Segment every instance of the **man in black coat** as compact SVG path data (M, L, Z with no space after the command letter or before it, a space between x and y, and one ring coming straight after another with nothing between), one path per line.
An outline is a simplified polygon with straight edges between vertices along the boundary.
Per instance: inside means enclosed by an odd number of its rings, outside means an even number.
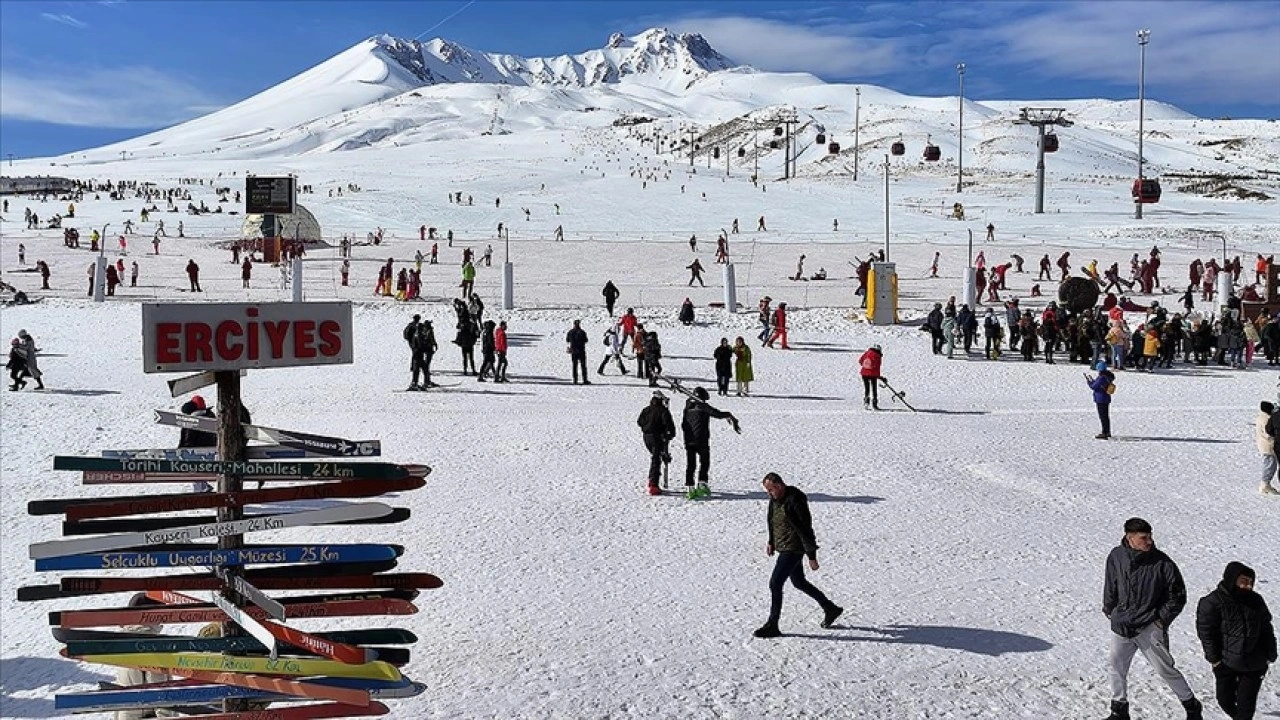
M415 321L405 332L410 344L412 356L411 363L412 380L408 390L422 390L439 386L432 382L430 373L431 363L438 346L432 325L430 321L419 321L419 316L415 315ZM419 384L419 374L423 379Z
M770 614L765 624L753 633L755 637L768 638L781 636L778 626L785 584L789 579L794 587L817 601L825 613L820 627L829 628L844 610L828 599L821 591L806 580L803 567L806 556L811 570L815 571L819 569L816 553L818 549L806 495L797 488L786 485L779 475L771 472L764 477L763 485L770 498L767 511L768 542L766 552L768 556L778 555L769 583L771 598Z
M706 496L710 494L708 485L710 457L709 451L710 419L715 418L727 419L736 432L740 432L737 418L731 413L714 408L708 404L709 394L704 388L699 387L694 390L694 396L687 400L683 413L681 426L686 453L686 492L690 499ZM698 485L694 486L694 470L698 469Z
M649 404L640 413L637 423L642 430L644 443L650 454L650 463L648 477L648 492L652 495L661 494L658 485L658 477L661 464L671 462L667 444L675 437L676 429L667 402L667 397L660 391L654 391Z
M1119 546L1112 550L1106 561L1102 611L1109 618L1111 627L1110 658L1111 714L1106 720L1130 720L1127 695L1127 676L1134 654L1140 651L1178 698L1187 713L1187 720L1201 720L1202 707L1180 671L1176 669L1168 644L1168 628L1182 611L1187 599L1184 581L1175 563L1154 545L1150 523L1140 518L1130 518L1124 525L1125 535Z
M1216 683L1216 695L1220 707L1233 720L1253 720L1262 680L1270 663L1277 662L1277 642L1271 615L1263 598L1253 590L1256 575L1252 569L1239 562L1232 562L1227 565L1219 586L1199 601L1196 616L1196 626L1206 660L1211 664Z
M580 320L574 320L572 329L566 335L567 348L571 358L573 377L573 384L579 384L579 369L581 369L581 384L590 385L586 364L586 349L588 342L587 334L580 326Z
M611 318L612 318L616 301L620 295L618 288L613 284L611 280L608 280L602 291L608 313Z

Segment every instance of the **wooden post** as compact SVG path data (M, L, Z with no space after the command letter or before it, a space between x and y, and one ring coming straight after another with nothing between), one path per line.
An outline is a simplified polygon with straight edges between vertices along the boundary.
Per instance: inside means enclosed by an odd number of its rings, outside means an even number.
M217 391L218 419L217 446L220 459L226 461L242 461L246 459L246 437L241 423L240 374L238 370L215 372ZM242 488L242 477L237 475L222 475L218 483L219 493L241 492ZM217 510L217 521L222 522L243 519L243 509L239 507L222 507ZM219 537L217 545L219 549L235 549L243 546L243 534ZM223 712L243 711L248 708L245 700L223 700ZM238 607L244 607L246 602L239 594L225 586L219 592ZM245 632L234 622L223 622L222 627L223 636L242 636ZM226 566L227 571L240 574L239 566Z

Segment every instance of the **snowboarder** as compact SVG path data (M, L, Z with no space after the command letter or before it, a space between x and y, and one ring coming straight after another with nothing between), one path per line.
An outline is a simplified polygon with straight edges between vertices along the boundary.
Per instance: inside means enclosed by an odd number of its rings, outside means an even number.
M597 370L597 375L603 375L605 368L610 360L616 361L619 371L625 376L628 372L622 361L622 349L617 328L616 326L610 326L606 331L604 337L604 345L607 347L606 352Z
M608 280L602 291L607 311L610 317L612 318L616 301L620 295L618 288L613 284L611 280Z
M882 350L880 344L874 344L859 357L859 373L863 383L864 395L864 408L878 409L878 384L881 378Z
M566 336L567 347L566 351L571 357L573 384L579 384L579 370L581 370L581 383L585 385L591 384L588 378L586 362L586 348L588 341L587 333L580 327L580 320L573 320L573 326Z
M189 261L185 269L189 279L190 291L195 292L202 292L199 282L199 267L194 260L189 258Z
M732 413L715 408L708 404L709 394L703 387L697 387L693 392L694 396L687 399L683 413L681 426L686 454L686 470L685 479L686 495L690 500L710 495L708 484L710 459L710 418L726 419L737 433L741 432L737 418ZM698 483L694 484L695 468L697 472Z
M648 405L639 415L637 423L641 429L645 446L651 455L648 476L648 492L651 496L660 494L658 483L659 470L663 464L669 464L671 459L668 447L676 432L674 421L669 410L667 396L659 390L655 390Z
M803 567L806 557L811 570L818 571L817 545L806 495L797 488L788 486L778 474L771 472L764 477L763 486L770 498L767 511L768 542L766 548L766 556L778 555L769 583L771 599L769 616L765 624L753 632L757 638L773 638L781 635L778 625L780 618L785 583L790 580L794 587L818 602L825 614L820 627L829 628L845 611L826 597L824 593L806 580Z
M1254 591L1256 573L1241 562L1229 562L1225 569L1221 583L1199 601L1196 614L1196 626L1206 659L1211 665L1216 681L1217 700L1222 710L1235 720L1251 719L1254 715L1260 686L1269 664L1277 661L1277 643L1272 617L1263 598Z
M1124 523L1124 536L1119 546L1111 551L1106 561L1102 611L1111 622L1110 655L1111 715L1105 720L1130 720L1127 676L1134 653L1140 651L1179 700L1186 711L1186 720L1202 720L1202 707L1180 671L1176 669L1168 645L1168 628L1185 607L1186 589L1181 573L1172 559L1154 546L1151 524L1135 516Z
M691 287L696 280L702 287L705 287L705 283L701 276L703 269L699 260L695 258L692 264L691 264L685 268L691 270L691 277L687 285Z

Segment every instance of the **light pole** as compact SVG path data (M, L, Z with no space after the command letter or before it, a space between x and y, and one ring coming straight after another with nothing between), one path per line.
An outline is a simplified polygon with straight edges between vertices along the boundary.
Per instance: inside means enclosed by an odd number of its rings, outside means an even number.
M962 192L963 186L963 109L964 99L963 82L966 69L966 64L962 62L955 65L959 78L959 141L958 162L957 193Z
M1141 196L1144 173L1143 143L1144 139L1145 63L1145 52L1150 36L1150 29L1140 29L1137 33L1137 38L1140 49L1139 102L1138 151L1138 189L1139 197L1135 198L1135 219L1143 219L1143 205Z
M859 154L860 143L859 142L860 120L860 86L855 89L855 130L854 153L854 163L853 180L856 182L858 178Z
M884 262L889 262L889 256L890 226L889 212L890 166L889 155L886 154L883 166L885 174L885 203L884 210L885 232L884 245L885 243L885 253Z

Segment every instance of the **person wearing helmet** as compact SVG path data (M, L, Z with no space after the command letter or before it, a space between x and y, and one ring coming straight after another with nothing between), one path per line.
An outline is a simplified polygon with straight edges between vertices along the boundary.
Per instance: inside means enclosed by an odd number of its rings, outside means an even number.
M676 433L674 421L669 410L667 397L661 390L654 390L649 403L640 413L637 422L642 431L645 446L650 454L650 463L648 477L648 494L657 495L661 493L658 484L659 466L670 463L670 455L668 449L669 442L674 438Z
M859 371L863 382L864 394L864 408L870 408L878 410L878 393L877 388L881 375L882 349L879 344L873 344L859 359Z
M26 354L22 346L22 341L18 338L13 338L6 367L10 373L11 384L9 390L16 391L25 387L26 383L23 378L28 369Z
M683 413L681 426L686 453L686 495L690 500L710 495L708 484L710 459L709 441L710 437L710 418L720 418L728 420L735 432L741 432L737 418L730 412L719 410L708 404L709 394L705 388L698 387L687 401ZM695 488L694 481L695 468L698 472L698 481Z

